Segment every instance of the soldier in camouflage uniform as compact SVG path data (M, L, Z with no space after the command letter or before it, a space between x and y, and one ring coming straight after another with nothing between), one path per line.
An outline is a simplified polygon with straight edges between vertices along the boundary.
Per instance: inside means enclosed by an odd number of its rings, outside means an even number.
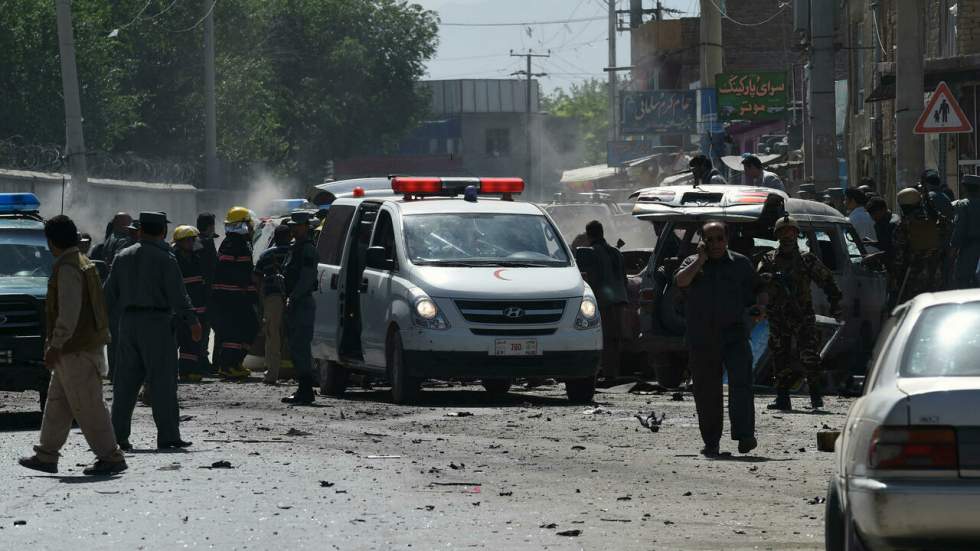
M902 211L902 218L893 235L894 255L892 274L894 278L892 284L896 292L896 305L911 299L922 293L937 292L944 289L944 275L943 266L946 247L950 240L952 227L949 220L936 210L927 208L923 203L923 196L917 189L907 188L900 191L897 198Z
M811 282L816 283L826 293L833 317L840 318L842 294L835 281L833 273L811 252L802 253L798 246L799 224L788 215L776 221L774 233L780 245L777 249L766 254L760 262L757 270L766 286L769 297L768 314L770 327L769 346L773 361L777 392L776 400L768 409L791 410L790 389L798 382L799 376L793 369L793 352L792 343L795 338L798 355L803 365L811 397L811 404L815 409L823 406L821 388L819 344L811 293Z

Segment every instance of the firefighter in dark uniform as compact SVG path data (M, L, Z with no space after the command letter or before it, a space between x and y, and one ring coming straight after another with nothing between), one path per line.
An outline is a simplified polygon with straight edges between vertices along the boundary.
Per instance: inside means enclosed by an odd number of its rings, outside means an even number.
M250 346L256 337L259 327L257 312L258 290L254 282L251 239L254 231L254 225L251 212L245 207L234 207L228 211L225 221L225 237L218 250L218 259L212 283L209 307L210 318L215 331L216 347L221 347L215 351L218 375L227 379L246 379L250 373L242 364Z
M151 392L153 417L156 424L158 449L184 448L192 444L181 439L177 398L177 348L173 330L174 316L189 329L193 340L200 341L201 329L183 283L179 266L170 248L165 241L167 219L163 212L141 212L140 216L142 236L140 241L117 254L105 285L106 306L119 314L119 341L117 345L117 371L113 380L112 422L119 445L125 450L133 448L129 442L132 415L141 385L146 381Z
M213 280L218 256L215 241L218 236L215 232L215 215L209 212L199 213L197 220L197 228L200 233L196 248L200 257L203 274L206 284L207 303L210 299L210 285ZM203 330L202 343L201 348L203 352L201 359L202 371L206 373L213 372L212 363L208 356L210 348L209 344L211 333L211 323L206 317L201 321ZM216 350L221 348L216 346Z
M314 400L314 384L312 372L312 354L311 350L316 306L312 293L317 289L317 270L318 258L316 249L309 239L311 219L310 214L305 212L294 212L288 222L294 239L284 265L286 301L286 325L289 338L288 344L293 364L296 370L299 387L295 393L282 399L283 403L300 404L311 404Z
M173 250L183 277L183 282L192 304L194 311L203 330L206 313L207 287L199 254L195 249L196 242L199 232L195 227L186 225L176 227L173 234ZM200 358L206 355L206 350L202 349L203 340L193 341L189 327L183 324L177 324L177 336L179 366L178 370L181 382L200 382L206 372Z
M964 190L964 198L954 203L955 215L952 238L951 242L957 253L953 277L954 288L963 289L980 287L979 275L980 269L980 176L972 175L965 175L961 183Z
M770 324L769 347L772 356L777 392L776 400L768 409L791 410L790 390L800 379L793 368L793 360L798 357L803 364L813 409L823 407L820 352L811 292L811 281L823 289L829 301L831 315L840 320L842 294L835 281L833 274L813 253L800 251L798 244L800 228L796 220L787 215L777 221L774 227L774 234L779 243L778 248L765 254L760 262L757 270L766 286L769 298L768 315ZM797 355L793 354L793 340L796 341Z
M944 263L952 229L950 220L928 204L919 190L907 188L900 191L897 196L898 202L902 211L902 218L893 235L894 252L892 273L895 279L891 282L896 294L896 304L915 298L918 294L941 291L945 288L944 275Z

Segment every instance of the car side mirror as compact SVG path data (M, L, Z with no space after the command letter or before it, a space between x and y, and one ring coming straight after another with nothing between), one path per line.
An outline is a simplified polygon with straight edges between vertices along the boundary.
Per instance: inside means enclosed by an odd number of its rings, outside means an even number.
M368 268L382 270L392 270L394 267L394 260L387 257L387 253L385 248L381 246L372 246L367 249L366 256L366 265Z
M589 247L578 247L575 251L575 258L580 270L583 274L583 278L587 280L587 274L594 274L598 264L598 259L593 248Z

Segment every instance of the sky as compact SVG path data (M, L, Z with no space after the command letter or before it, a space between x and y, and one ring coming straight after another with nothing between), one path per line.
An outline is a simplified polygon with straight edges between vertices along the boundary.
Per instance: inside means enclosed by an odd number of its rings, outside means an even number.
M511 78L510 73L525 68L526 60L522 57L511 57L508 53L531 50L537 53L551 52L551 58L533 58L533 72L543 72L549 75L539 79L546 93L592 78L607 79L602 69L608 64L608 29L606 0L412 0L424 7L437 12L443 23L502 23L574 20L563 24L479 27L441 25L438 52L428 65L428 79L481 78ZM617 66L629 65L629 32L617 34ZM664 0L664 7L679 9L691 16L698 14L699 0ZM621 10L628 9L629 0L617 0ZM654 0L644 0L645 7L652 7ZM573 21L598 17L603 19L588 21Z

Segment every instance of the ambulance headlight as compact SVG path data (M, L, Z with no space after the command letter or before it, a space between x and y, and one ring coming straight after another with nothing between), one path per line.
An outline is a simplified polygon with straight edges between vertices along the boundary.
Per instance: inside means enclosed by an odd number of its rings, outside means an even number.
M432 299L426 296L421 296L415 299L414 305L413 320L416 326L428 329L443 330L449 328L449 324L445 317L436 304Z
M420 317L426 320L434 319L438 314L438 309L435 303L430 299L426 298L418 301L415 306L416 314Z
M580 304L579 311L576 317L575 324L576 329L584 330L594 328L599 325L600 319L597 306L594 298L590 296L584 296Z

